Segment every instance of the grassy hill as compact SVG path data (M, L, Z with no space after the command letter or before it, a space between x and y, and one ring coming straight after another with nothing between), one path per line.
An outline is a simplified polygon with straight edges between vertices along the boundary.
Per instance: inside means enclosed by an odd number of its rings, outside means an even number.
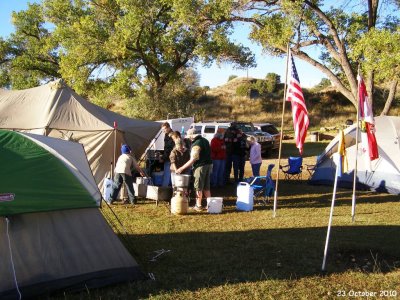
M246 97L236 95L236 89L240 86L247 83L253 83L258 79L250 78L236 78L229 81L225 84L209 90L200 98L196 104L196 108L199 112L198 117L199 120L223 120L232 119L240 121L267 122L280 126L281 121L283 94L284 87L283 84L278 85L277 91L264 97L259 96L255 93ZM332 88L327 88L319 91L315 89L303 89L303 91L309 113L310 121L310 130L318 130L322 127L337 127L345 125L346 120L350 119L356 121L356 109L344 96L337 92ZM384 104L385 95L382 91L378 89L375 98L376 104L374 108L376 116L380 113ZM291 125L292 120L290 103L285 103L284 123L288 126L283 130L291 130ZM398 115L400 110L398 102L393 104L392 115Z

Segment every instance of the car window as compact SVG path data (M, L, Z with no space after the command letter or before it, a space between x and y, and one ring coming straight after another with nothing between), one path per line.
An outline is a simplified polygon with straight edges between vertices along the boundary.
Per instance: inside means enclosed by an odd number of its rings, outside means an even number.
M212 125L214 126L207 125L206 127L205 125L204 132L205 133L215 133L216 129L216 126Z
M250 132L255 131L252 125L248 124L237 124L237 126L242 132L246 133Z
M195 133L197 134L201 134L202 126L195 126Z
M226 130L229 126L224 125L220 125L219 124L218 129L223 129L223 132L227 131Z
M266 132L270 134L278 134L279 132L275 126L273 125L265 125L261 127L262 131Z

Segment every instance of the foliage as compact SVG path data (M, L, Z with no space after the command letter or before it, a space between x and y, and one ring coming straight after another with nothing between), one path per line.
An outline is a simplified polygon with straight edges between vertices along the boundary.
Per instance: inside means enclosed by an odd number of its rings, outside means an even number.
M172 89L171 85L182 80L182 70L187 68L198 62L208 65L215 61L219 63L228 62L244 68L254 66L254 56L249 49L228 39L232 28L231 23L226 21L232 8L230 1L152 0L107 0L103 1L85 0L70 1L58 0L44 0L42 4L30 4L27 11L14 14L16 33L9 40L0 40L0 84L14 88L23 88L33 86L45 81L61 77L79 93L107 106L108 102L100 99L107 95L123 99L144 94L152 95L153 101L159 101L153 97L164 93L163 88Z
M330 80L326 78L322 78L320 82L315 86L314 85L314 90L319 91L317 90L321 90L328 87L332 86L332 85Z
M400 25L395 32L387 29L373 29L364 35L354 44L352 56L357 57L363 57L362 66L364 73L367 73L373 71L375 75L376 80L380 83L390 80L396 79L400 79Z
M240 3L232 20L249 22L254 25L249 37L263 46L265 51L272 55L281 55L287 52L288 42L293 55L309 63L323 72L336 88L340 92L355 105L357 97L357 64L360 57L352 53L359 39L374 27L379 28L386 26L396 27L400 23L394 9L384 15L373 14L377 11L379 1L372 1L371 7L366 7L364 1L354 5L350 11L347 6L342 7L340 3L331 3L329 7L324 1L300 1L284 0L282 1L249 1ZM375 52L375 59L382 59L387 54ZM316 52L323 53L320 57L315 57ZM385 77L384 71L379 77ZM385 5L393 5L386 1ZM365 15L365 10L371 13ZM373 78L368 76L367 81ZM377 74L381 70L375 70Z
M129 116L136 118L141 118L153 120L156 120L179 117L183 117L193 115L193 103L202 95L203 91L199 86L199 77L197 73L190 69L188 69L181 73L182 80L167 85L161 90L147 89L143 87L137 89L135 95L127 100L126 107L126 111Z
M236 94L237 96L248 97L250 95L251 87L252 89L252 84L247 82L240 85L236 88Z
M228 78L228 82L238 77L237 75L230 75Z
M272 93L276 91L277 89L278 84L280 83L280 77L278 74L274 73L268 73L266 76L265 80L266 90L267 93Z
M10 38L6 40L0 38L0 83L2 87L12 87L16 89L28 88L36 86L43 82L50 81L60 77L59 68L59 57L57 53L57 43L51 33L45 26L45 18L42 7L38 4L28 4L27 11L15 12L12 15L12 21L15 27L15 33L11 34Z

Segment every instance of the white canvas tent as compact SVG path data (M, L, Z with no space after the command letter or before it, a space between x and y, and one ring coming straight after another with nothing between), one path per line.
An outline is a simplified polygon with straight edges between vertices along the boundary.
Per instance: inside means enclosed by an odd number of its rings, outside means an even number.
M101 196L93 177L81 144L38 135L10 131L0 130L0 148L2 152L0 159L2 170L0 174L0 251L0 299L26 299L44 294L43 298L57 290L75 290L98 287L115 283L143 279L143 275L134 259L126 249L103 217L98 207L101 200Z
M119 156L121 143L126 143L131 146L137 158L142 155L151 140L159 130L161 125L156 122L132 119L107 110L93 104L77 94L60 80L34 88L23 90L0 90L0 128L34 133L74 141L83 144L96 182L100 187L105 176L109 176L111 163ZM116 143L116 158L114 156L114 139ZM114 130L114 121L118 126Z
M367 189L396 194L400 194L400 117L390 116L381 116L375 118L376 137L378 146L379 158L371 162L370 169L367 164L361 149L361 143L359 145L357 154L355 142L356 136L356 129L355 124L344 131L349 165L349 170L348 174L343 174L338 181L338 186L352 188L356 157L358 154L357 179L357 188ZM322 154L318 157L315 171L310 181L311 184L323 184L332 185L334 181L336 166L332 159L332 155L337 152L338 142L338 136L331 141Z

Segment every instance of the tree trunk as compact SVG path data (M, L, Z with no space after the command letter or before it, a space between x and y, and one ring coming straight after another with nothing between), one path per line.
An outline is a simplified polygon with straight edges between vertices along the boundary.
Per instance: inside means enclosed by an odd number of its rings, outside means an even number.
M391 82L389 93L389 94L384 107L380 115L383 116L387 115L390 109L392 101L394 100L395 95L397 87L398 81L399 80L395 79Z
M374 73L375 72L372 71L368 72L367 77L365 82L369 100L371 107L373 107L374 99Z

